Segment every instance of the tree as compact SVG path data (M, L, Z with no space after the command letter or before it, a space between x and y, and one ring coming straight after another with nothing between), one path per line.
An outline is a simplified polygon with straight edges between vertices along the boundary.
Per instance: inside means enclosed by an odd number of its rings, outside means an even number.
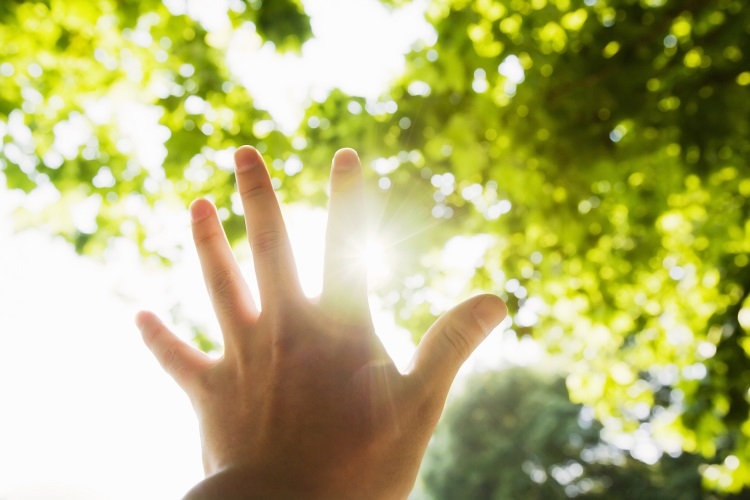
M443 224L426 245L436 248L452 234L488 234L492 239L467 289L500 290L516 311L514 328L522 335L532 335L571 369L567 381L573 399L593 406L598 417L633 430L648 420L656 434L717 462L703 472L708 486L734 491L750 483L750 415L748 402L750 339L750 229L748 225L750 74L744 59L749 50L750 9L739 1L534 0L433 2L427 14L437 33L435 42L418 47L408 56L406 73L380 102L365 107L376 126L362 127L362 116L347 114L348 102L361 100L338 93L308 110L310 118L340 114L331 127L310 129L310 143L347 141L361 144L394 200L421 194L432 214ZM411 289L395 304L412 323L426 324L437 309L425 306L423 290ZM425 289L435 290L442 272L433 256L423 260Z
M144 230L153 206L180 203L210 192L221 206L230 206L233 183L230 148L249 141L261 150L290 151L289 139L273 128L257 126L272 123L268 114L253 107L253 101L228 70L225 54L229 40L219 30L209 31L188 13L171 11L160 1L54 1L12 1L0 5L0 56L3 84L0 90L0 135L4 147L0 151L0 166L9 188L47 193L54 200L36 214L24 213L26 224L45 225L74 243L80 252L99 254L112 238L124 236L135 240L152 255L160 252ZM281 50L297 50L311 35L309 20L297 0L262 1L237 0L224 14L226 25L271 42ZM82 223L71 216L72 208L85 200L94 208L95 219ZM147 152L133 137L133 129L145 126L156 131ZM224 213L231 235L238 236L244 224L238 214Z
M531 335L570 369L567 381L573 400L591 405L600 419L633 431L647 422L658 437L711 460L702 472L707 487L737 491L750 483L750 229L749 220L750 76L745 59L750 51L750 8L740 0L433 0L427 14L437 37L414 48L401 79L377 103L335 91L323 102L310 104L300 135L312 146L295 151L309 165L325 165L338 145L356 144L379 187L380 222L403 281L387 284L381 292L412 331L420 331L442 309L437 298L446 279L439 252L454 234L483 234L485 249L465 290L496 290L510 302L518 334ZM221 206L231 206L232 181L226 160L228 148L247 141L280 155L275 172L281 197L308 195L313 203L323 203L324 172L308 167L291 176L283 168L291 144L232 77L222 56L226 41L184 13L171 12L159 2L71 1L6 1L0 9L0 137L0 168L9 187L59 197L42 212L19 214L19 220L44 225L73 241L79 250L96 256L115 236L136 239L146 253L170 256L144 228L152 210L210 192ZM310 36L309 22L296 0L230 2L229 22L292 50ZM162 136L152 138L164 161L145 164L117 121L119 101L159 124ZM96 220L78 221L69 214L84 200L93 208ZM233 240L243 232L239 216L227 210L225 224Z
M458 498L486 499L545 498L700 499L713 497L702 492L698 469L701 457L685 454L675 458L665 455L653 467L637 461L618 448L600 439L601 424L592 418L590 410L569 401L564 378L545 375L528 368L517 367L478 375L467 384L465 392L451 402L428 450L421 472L427 493L436 500Z

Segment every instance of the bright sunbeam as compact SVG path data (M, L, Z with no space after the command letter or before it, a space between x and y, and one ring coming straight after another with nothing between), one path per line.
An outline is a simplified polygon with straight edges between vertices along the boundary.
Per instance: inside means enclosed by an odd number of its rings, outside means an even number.
M377 238L371 237L363 249L360 258L367 268L367 277L369 287L374 287L383 283L390 275L391 270L387 256L386 247L382 240Z

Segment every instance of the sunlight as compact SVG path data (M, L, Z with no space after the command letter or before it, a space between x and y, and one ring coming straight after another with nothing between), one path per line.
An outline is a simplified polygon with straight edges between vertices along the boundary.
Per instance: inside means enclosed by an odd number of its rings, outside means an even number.
M389 263L385 244L381 239L374 237L369 237L366 246L362 249L361 260L367 267L367 272L368 286L372 289L384 283L390 275L391 271L391 267Z

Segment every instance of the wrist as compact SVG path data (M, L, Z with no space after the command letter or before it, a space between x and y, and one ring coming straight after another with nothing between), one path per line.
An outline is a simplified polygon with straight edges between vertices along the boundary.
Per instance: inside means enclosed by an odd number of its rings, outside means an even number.
M354 484L343 485L336 481L319 480L314 484L307 484L291 472L287 478L272 477L249 469L235 467L222 470L207 477L191 489L182 500L213 500L219 498L226 500L247 500L260 499L297 500L301 498L312 500L355 499L405 498L412 487L398 488L391 482L370 488L358 481ZM395 490L403 490L403 493L396 493Z
M239 468L229 468L217 472L207 477L195 486L185 495L184 500L206 500L219 498L229 500L244 500L273 498L282 500L287 499L301 498L300 495L306 496L302 491L282 482L271 481L267 478L259 478L253 471Z

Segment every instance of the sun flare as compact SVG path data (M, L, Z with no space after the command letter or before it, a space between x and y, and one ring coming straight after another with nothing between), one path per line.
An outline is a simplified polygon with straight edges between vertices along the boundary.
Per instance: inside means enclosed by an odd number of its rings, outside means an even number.
M361 251L360 258L367 268L367 277L369 287L373 287L383 283L390 275L391 269L388 259L385 243L380 239L372 236Z

